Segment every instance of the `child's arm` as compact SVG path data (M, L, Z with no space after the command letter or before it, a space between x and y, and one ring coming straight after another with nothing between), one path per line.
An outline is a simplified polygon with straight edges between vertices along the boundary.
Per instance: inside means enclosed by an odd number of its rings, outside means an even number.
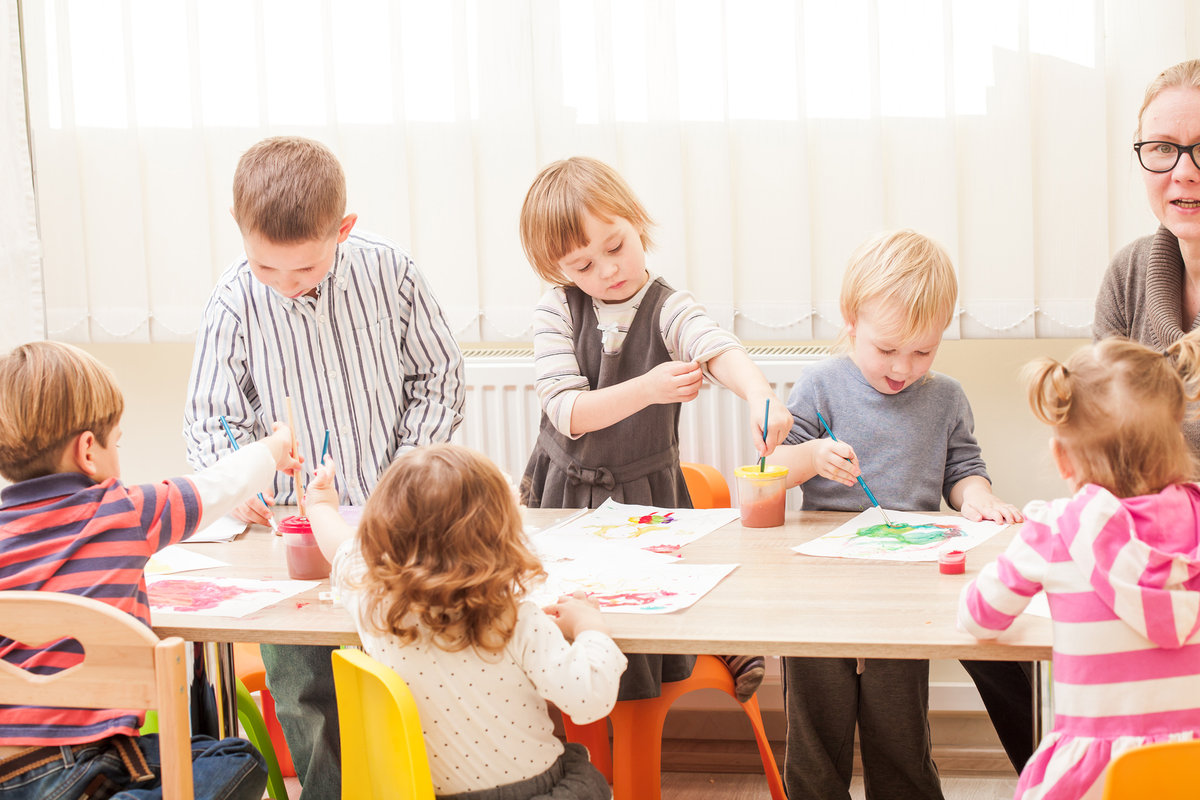
M247 497L259 491L260 487L270 485L272 470L287 471L297 469L302 462L291 453L291 433L287 426L276 422L272 434L235 452L229 452L210 466L195 473L191 478L201 500L202 520L209 521L227 514Z
M1004 553L995 561L984 566L977 577L964 587L960 595L958 615L958 627L979 639L995 638L1010 626L1038 592L1042 590L1049 562L1046 555L1052 550L1052 536L1048 526L1039 521L1027 519Z
M571 595L560 597L556 604L543 608L544 612L553 618L567 640L574 641L581 631L594 630L608 635L609 630L600 613L598 602L588 597L585 592L578 590Z
M746 401L750 412L750 418L755 431L754 442L760 456L769 455L783 442L793 425L793 418L786 405L777 397L761 371L740 347L725 350L706 362L707 369L718 381ZM765 441L763 434L764 410L769 399L770 403Z
M325 462L315 471L313 479L305 491L306 512L319 548L326 559L332 563L335 554L342 543L354 536L354 529L338 513L339 498L335 482L335 469L332 457L326 456Z
M861 469L854 450L848 443L827 438L811 439L798 445L782 445L776 448L770 459L771 463L785 466L788 470L787 481L788 488L800 485L819 475L847 486L854 486Z
M951 489L948 499L951 506L959 510L962 515L973 522L986 519L1007 524L1021 522L1023 517L1019 509L1013 505L1002 501L992 493L990 481L979 475L972 475L959 480Z
M574 402L571 413L570 435L577 436L603 429L631 416L650 405L688 402L696 398L702 384L701 367L695 362L670 361L658 365L646 373L618 384L601 389L580 392Z

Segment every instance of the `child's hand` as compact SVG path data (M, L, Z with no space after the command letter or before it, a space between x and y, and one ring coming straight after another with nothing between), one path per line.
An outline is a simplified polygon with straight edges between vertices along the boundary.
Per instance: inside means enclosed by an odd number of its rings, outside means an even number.
M846 442L823 438L812 441L811 454L813 473L847 486L855 486L857 478L862 472L853 448Z
M1017 507L1001 500L989 492L983 495L964 500L960 513L966 518L971 521L991 520L999 523L1010 524L1022 522L1023 516Z
M315 506L322 505L330 507L336 512L339 504L339 498L336 486L336 470L332 457L327 455L324 463L317 468L313 478L306 489L305 495L306 507L310 509Z
M230 513L235 519L246 523L272 527L272 514L269 507L262 502L256 495L233 509ZM274 498L270 492L264 491L263 496L268 504L273 502Z
M643 375L641 379L644 387L653 403L662 404L688 402L696 398L702 385L703 375L700 365L694 361L689 362L669 361L658 365Z
M572 595L560 597L557 604L543 608L545 613L554 618L559 628L568 640L572 641L584 630L596 630L608 634L608 629L600 613L598 603L589 597L582 591L577 590Z
M794 417L785 404L772 394L767 397L748 400L755 431L755 446L760 456L768 456L784 441L794 424ZM767 415L767 429L765 441L762 428L764 420L763 410L767 405L766 400L770 400Z
M267 446L275 460L277 470L289 473L300 468L303 458L291 453L291 431L285 424L278 422L273 422L273 433L261 441Z

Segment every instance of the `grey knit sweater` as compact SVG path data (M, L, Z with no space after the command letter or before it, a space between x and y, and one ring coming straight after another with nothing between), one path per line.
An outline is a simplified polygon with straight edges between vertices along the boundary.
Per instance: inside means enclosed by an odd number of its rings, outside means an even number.
M1096 299L1093 332L1094 342L1113 335L1126 337L1161 351L1165 349L1188 332L1200 326L1200 316L1190 322L1186 331L1183 327L1183 285L1185 269L1177 238L1163 226L1155 234L1135 240L1117 253L1108 267ZM1200 420L1190 419L1184 422L1184 433L1194 454L1200 455ZM1190 414L1195 415L1199 409L1193 407Z

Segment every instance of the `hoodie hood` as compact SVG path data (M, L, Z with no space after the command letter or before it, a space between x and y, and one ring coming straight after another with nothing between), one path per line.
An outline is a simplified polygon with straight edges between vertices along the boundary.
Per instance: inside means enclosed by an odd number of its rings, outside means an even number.
M1119 499L1102 487L1088 484L1069 500L1057 520L1042 520L1056 528L1074 563L1079 567L1101 599L1122 620L1159 647L1176 650L1200 630L1200 488L1195 484L1171 485L1158 494Z

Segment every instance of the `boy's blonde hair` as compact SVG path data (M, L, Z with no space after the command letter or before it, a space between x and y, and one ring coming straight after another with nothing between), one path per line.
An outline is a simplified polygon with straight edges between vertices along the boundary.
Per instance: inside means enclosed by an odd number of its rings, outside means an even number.
M55 473L64 448L72 438L86 431L91 431L101 446L107 446L108 438L123 414L123 396L111 371L89 354L71 345L50 341L39 341L21 345L0 359L0 474L13 483Z
M453 444L433 444L408 451L389 466L367 502L356 534L367 569L363 582L366 616L383 632L394 634L405 645L427 634L434 645L452 652L470 646L494 653L502 649L515 631L517 604L532 580L545 575L540 562L526 545L521 514L512 487L496 465L478 452Z
M1037 419L1054 427L1054 435L1068 454L1081 482L1099 484L1120 498L1157 493L1168 485L1195 479L1196 465L1181 429L1188 403L1197 400L1200 388L1200 333L1191 333L1174 343L1165 354L1126 339L1113 337L1077 351L1064 364L1050 358L1039 358L1025 367L1030 407Z
M648 232L654 223L626 182L613 168L598 160L587 157L573 157L555 162L544 168L535 179L525 198L520 214L520 236L525 253L535 272L548 283L559 286L571 285L557 263L571 252L588 244L584 228L584 214L607 221L620 217L629 221L639 232L643 249L648 250L654 245Z
M950 257L937 242L912 230L906 229L877 235L860 246L851 258L844 275L840 295L840 311L846 326L856 323L863 307L884 300L894 318L882 320L892 325L890 332L898 338L898 343L908 343L932 331L943 333L953 318L957 296L957 280ZM848 336L844 328L838 343L847 344Z
M1165 90L1179 87L1200 89L1200 59L1193 59L1178 63L1161 72L1147 87L1143 103L1138 113L1138 126L1135 132L1135 141L1140 140L1143 116L1147 107Z
M234 199L233 214L242 234L259 234L275 244L292 244L326 239L337 231L346 209L346 183L342 167L330 149L315 140L298 137L274 137L257 142L241 156L235 171L233 186Z

